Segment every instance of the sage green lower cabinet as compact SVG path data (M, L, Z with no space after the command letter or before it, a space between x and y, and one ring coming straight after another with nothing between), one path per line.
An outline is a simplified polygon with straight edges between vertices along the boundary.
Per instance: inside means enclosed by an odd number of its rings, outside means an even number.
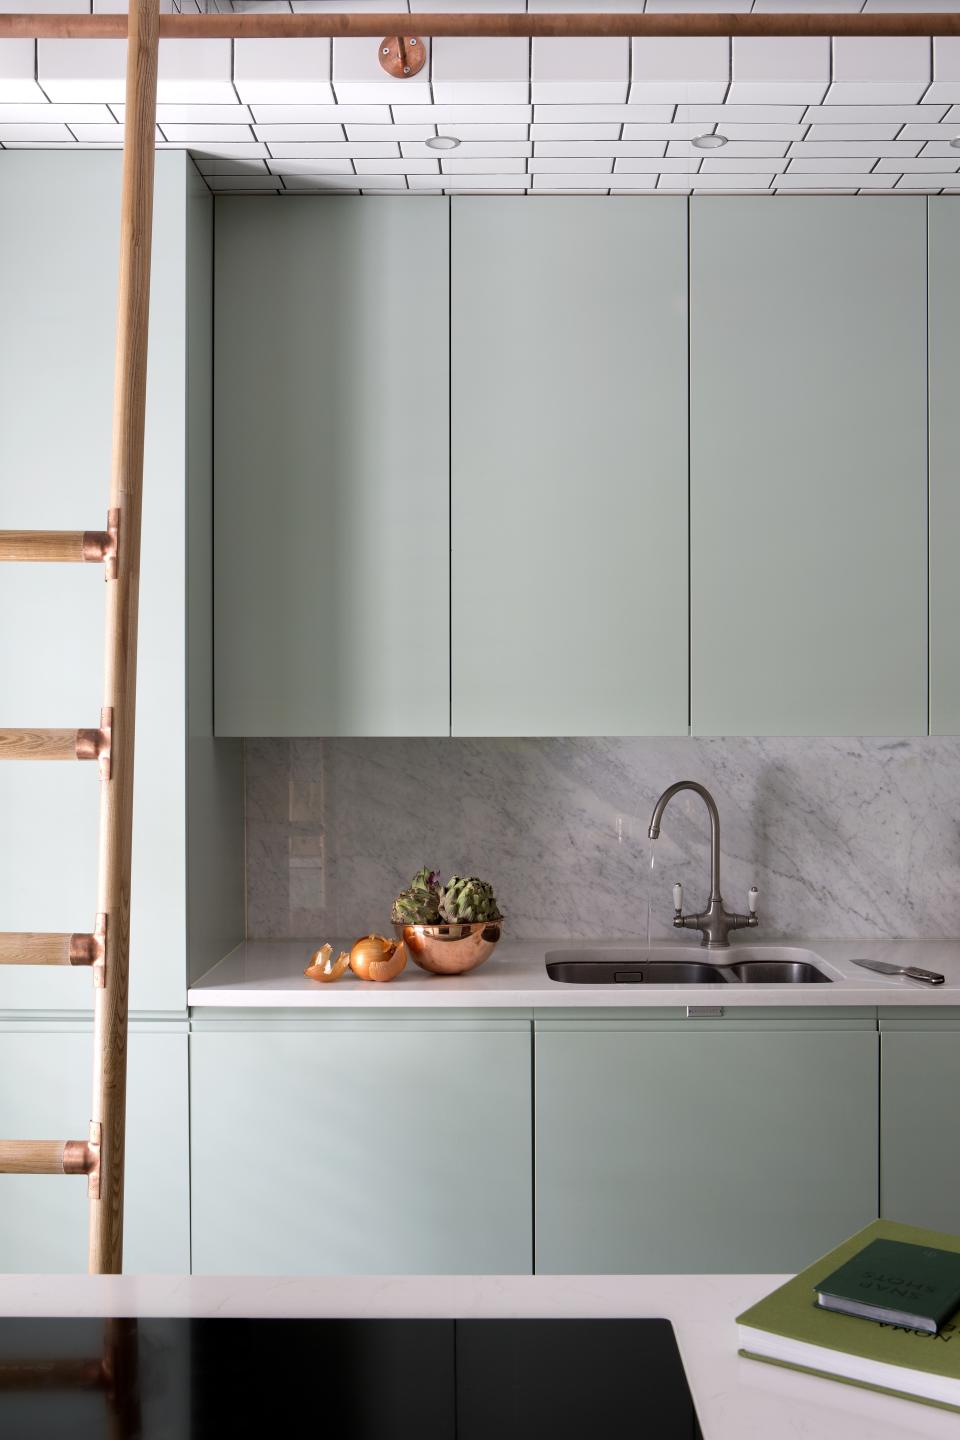
M368 1026L279 1024L216 1031L195 1029L191 1041L193 1266L197 1273L530 1273L532 1266L530 1021L412 1023L392 1018Z
M956 1100L960 1091L960 1009L949 1018L881 1018L881 1213L885 1218L960 1234L960 1122Z
M535 1039L536 1271L542 1273L776 1272L800 1269L877 1215L878 1144L876 1020L871 1013L842 1021L696 1020L625 1022L537 1021Z
M139 1023L132 1021L128 1056L127 1157L124 1234L124 1271L128 1273L188 1273L190 1268L189 1187L188 1041L185 1021ZM90 1025L74 1019L56 1028L49 1019L35 1025L19 1018L0 1025L0 1132L6 1138L52 1139L85 1138L88 1132L92 1049ZM86 1270L88 1205L83 1177L3 1175L0 1185L0 1272L73 1272Z

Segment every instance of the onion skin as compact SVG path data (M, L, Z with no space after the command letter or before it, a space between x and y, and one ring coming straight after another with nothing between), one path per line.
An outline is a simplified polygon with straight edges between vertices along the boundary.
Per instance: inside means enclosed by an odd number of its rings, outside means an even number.
M303 973L309 978L326 984L340 979L349 967L350 957L347 952L341 952L336 961L332 961L332 947L326 943L321 949L315 952L311 958L311 963Z
M387 982L399 975L406 966L406 949L402 941L391 940L379 935L369 935L361 938L354 944L350 954L350 965L355 975L363 981Z

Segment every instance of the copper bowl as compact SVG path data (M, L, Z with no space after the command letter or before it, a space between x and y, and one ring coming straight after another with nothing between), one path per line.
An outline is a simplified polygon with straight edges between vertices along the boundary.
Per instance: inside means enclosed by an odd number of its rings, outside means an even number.
M434 925L415 924L395 925L396 935L402 939L412 960L423 969L438 975L459 975L475 969L489 957L501 937L502 923L502 919L495 921L455 924L442 923Z

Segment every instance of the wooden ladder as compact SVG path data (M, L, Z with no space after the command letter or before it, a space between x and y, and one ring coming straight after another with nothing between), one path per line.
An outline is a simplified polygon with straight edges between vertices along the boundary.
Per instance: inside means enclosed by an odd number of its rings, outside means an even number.
M0 759L97 761L99 768L99 832L96 919L91 932L79 934L0 933L0 964L91 966L94 998L93 1096L89 1135L82 1141L0 1141L0 1173L87 1175L89 1206L88 1267L91 1273L119 1273L122 1265L124 1162L135 712L141 522L154 167L159 0L129 0L128 39L111 479L106 529L84 532L0 531L0 561L102 563L106 582L104 695L98 728L72 730L0 729Z

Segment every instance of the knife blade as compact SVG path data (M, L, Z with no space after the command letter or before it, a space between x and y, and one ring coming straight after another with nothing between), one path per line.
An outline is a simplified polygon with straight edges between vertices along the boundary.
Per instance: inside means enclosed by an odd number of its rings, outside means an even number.
M933 985L939 985L944 983L945 978L943 974L918 967L894 965L886 962L868 959L853 959L851 963L876 972L889 975L901 975L925 983Z

